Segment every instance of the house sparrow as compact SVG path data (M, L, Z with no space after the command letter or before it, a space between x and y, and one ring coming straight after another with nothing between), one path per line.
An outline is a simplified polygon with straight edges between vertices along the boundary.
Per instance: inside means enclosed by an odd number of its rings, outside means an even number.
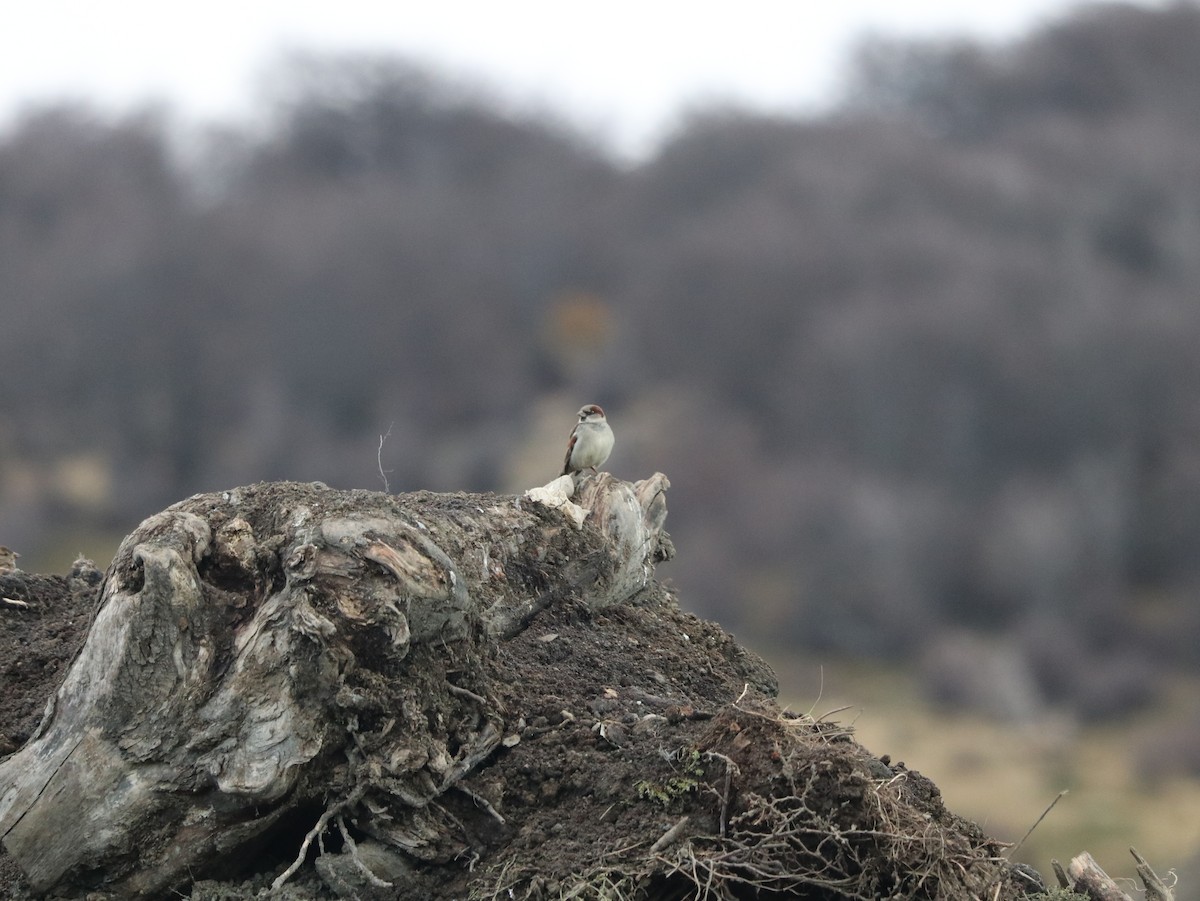
M16 560L20 555L14 551L5 546L0 546L0 573L6 573L16 571Z
M614 442L613 432L607 422L603 409L594 403L581 408L578 413L579 420L570 436L564 463L563 475L589 469L596 471L598 466L604 463L610 455Z

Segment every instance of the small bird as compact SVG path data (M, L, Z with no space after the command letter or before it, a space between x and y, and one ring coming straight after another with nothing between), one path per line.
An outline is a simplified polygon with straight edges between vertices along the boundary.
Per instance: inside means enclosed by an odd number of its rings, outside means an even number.
M594 403L581 408L578 413L579 420L570 436L564 462L563 475L589 469L596 473L598 467L608 459L614 444L614 435L608 423L603 409Z
M5 546L0 546L0 573L6 573L16 571L16 559L20 557L18 553Z

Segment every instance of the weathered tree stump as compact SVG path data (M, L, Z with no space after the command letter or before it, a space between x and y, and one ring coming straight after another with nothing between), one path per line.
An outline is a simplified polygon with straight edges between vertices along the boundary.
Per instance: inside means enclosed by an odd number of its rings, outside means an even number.
M124 541L105 578L88 636L32 741L0 764L0 838L36 891L102 887L129 897L157 897L231 856L249 854L287 816L310 811L313 827L353 819L358 833L373 838L372 854L397 849L418 860L445 861L464 850L459 834L436 801L514 735L478 663L556 598L575 598L595 610L624 603L652 578L654 565L673 553L663 526L667 480L660 474L632 485L604 474L580 481L578 504L592 513L582 529L563 512L525 498L419 493L397 496L292 483L263 484L188 499L147 520Z

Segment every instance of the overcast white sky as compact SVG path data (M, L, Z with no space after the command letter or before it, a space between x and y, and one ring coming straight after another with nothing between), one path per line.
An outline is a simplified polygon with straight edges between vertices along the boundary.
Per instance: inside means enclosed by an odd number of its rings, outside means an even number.
M165 101L193 121L252 115L256 80L278 54L293 48L398 52L463 75L520 104L559 111L630 153L644 147L670 125L672 115L689 102L707 99L733 100L780 111L817 108L836 86L839 65L855 36L866 30L910 36L958 33L991 39L1011 37L1081 4L1076 0L1009 0L977 4L961 0L741 0L721 3L702 0L505 0L213 0L185 4L155 0L37 0L6 3L0 35L0 123L9 123L24 105L60 97L85 98L117 111L151 100Z

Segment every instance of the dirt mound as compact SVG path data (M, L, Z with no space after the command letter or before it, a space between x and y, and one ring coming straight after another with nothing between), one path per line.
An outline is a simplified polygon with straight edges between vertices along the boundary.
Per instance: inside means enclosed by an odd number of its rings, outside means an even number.
M667 588L652 580L631 602L598 612L564 595L531 617L523 630L470 663L483 681L455 689L466 703L482 684L506 725L503 746L431 805L457 836L453 853L425 854L398 865L395 855L376 856L375 843L341 818L322 819L321 807L293 813L250 858L232 854L225 865L177 892L196 901L230 901L253 897L293 863L306 836L313 835L306 858L278 896L300 899L541 898L1016 898L1041 887L1003 860L1000 846L943 807L937 788L918 773L873 756L855 742L846 727L779 710L773 672L720 628L683 612ZM98 572L82 566L69 577L0 575L0 593L30 606L0 606L0 654L6 679L0 709L0 737L6 754L27 739L83 638L97 595ZM0 854L0 897L29 892L11 861ZM364 668L352 690L389 699L396 690ZM410 660L411 670L454 674L455 660Z
M918 773L887 765L854 742L845 727L782 711L774 704L775 680L768 667L718 627L681 611L670 594L657 585L636 604L593 617L574 609L555 610L507 648L499 664L517 690L507 701L534 715L539 734L515 748L479 777L479 789L512 823L472 873L460 874L447 897L603 897L639 897L639 889L655 898L750 897L754 891L810 898L962 898L1004 882L1003 897L1018 897L1030 885L1013 883L996 847L975 827L945 811L936 787Z
M17 572L0 574L0 597L19 603L0 602L0 758L11 753L27 741L42 718L48 700L53 694L67 666L82 643L94 604L101 573L86 561L79 561L68 577L33 575ZM0 845L0 897L10 897L20 884L19 872Z
M16 603L0 603L0 720L0 756L11 753L28 739L43 715L47 701L54 692L66 667L82 642L95 601L96 589L103 575L89 562L80 560L67 577L34 575L17 572L0 574L0 596Z

